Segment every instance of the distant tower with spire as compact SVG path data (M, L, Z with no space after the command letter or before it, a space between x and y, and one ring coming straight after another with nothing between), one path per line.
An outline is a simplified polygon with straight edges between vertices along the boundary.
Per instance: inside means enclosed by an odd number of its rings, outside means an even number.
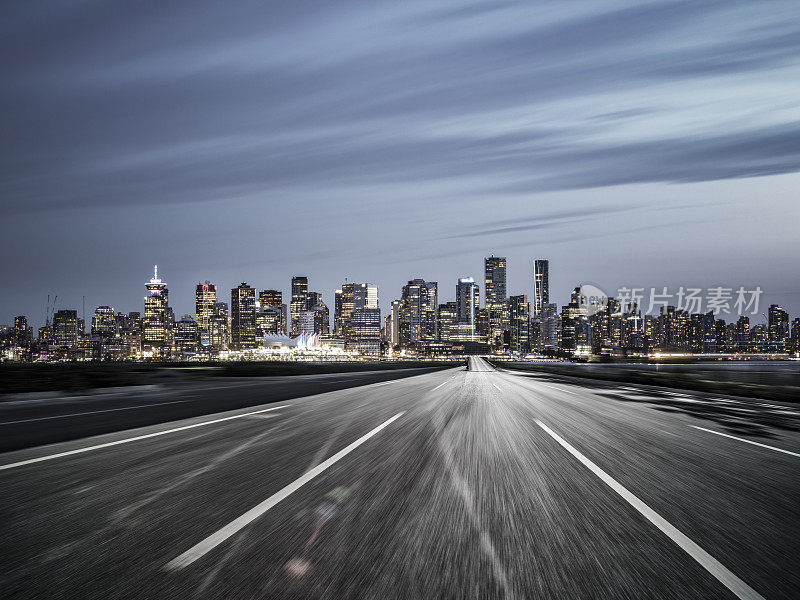
M144 285L149 293L144 300L145 306L144 310L142 347L144 355L158 358L167 357L169 353L168 335L169 331L169 319L168 290L165 283L158 276L158 268L155 264L153 277Z

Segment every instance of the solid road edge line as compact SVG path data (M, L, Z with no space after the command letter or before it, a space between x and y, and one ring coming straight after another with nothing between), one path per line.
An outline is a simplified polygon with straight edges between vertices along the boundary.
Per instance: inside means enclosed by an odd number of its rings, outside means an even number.
M292 405L282 405L265 409L198 423L188 425L171 429L114 441L91 446L39 457L8 464L0 465L0 471L72 455L78 454L131 442L154 437L216 423L223 422L248 416L276 410L287 407Z

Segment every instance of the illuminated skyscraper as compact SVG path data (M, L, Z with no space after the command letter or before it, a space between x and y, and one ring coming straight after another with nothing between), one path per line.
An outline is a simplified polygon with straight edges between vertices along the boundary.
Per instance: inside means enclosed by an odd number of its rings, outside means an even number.
M267 290L262 290L259 294L259 305L258 309L261 314L261 322L260 329L264 329L263 333L277 334L286 332L286 306L282 301L283 296L281 291L272 289Z
M510 348L513 352L524 353L530 349L530 305L528 301L527 295L511 296L509 303L510 307Z
M354 290L355 284L349 283L345 283L335 293L334 322L334 335L341 338L346 339L346 328L350 318L354 305Z
M213 313L210 322L210 332L209 339L211 348L215 351L219 352L228 350L230 346L230 323L228 307L227 303L217 302L214 306Z
M175 348L177 355L193 354L197 351L198 345L198 324L192 316L187 314L183 316L175 325L175 333L174 338Z
M539 316L544 305L550 303L549 294L549 260L543 259L538 259L534 261L534 296L532 309L534 316Z
M308 278L303 276L296 276L292 278L291 285L290 316L290 336L295 337L300 334L299 327L299 320L301 312L310 308L308 300Z
M92 335L98 335L104 338L108 338L115 335L117 328L116 316L113 308L108 306L98 306L95 310L92 320L91 331Z
M231 345L233 350L240 350L253 348L257 347L256 331L255 289L244 282L231 290Z
M197 284L195 301L196 307L195 319L199 338L199 342L202 346L206 346L210 345L210 324L217 298L217 286L207 281Z
M492 256L485 259L485 304L487 321L486 334L487 341L492 345L502 345L505 331L509 331L509 308L507 300L506 283L506 258Z
M400 313L401 301L396 300L391 302L389 314L385 317L385 329L384 334L387 345L392 349L399 345L400 341Z
M14 339L15 343L18 347L27 348L32 344L32 330L28 325L26 315L15 316L14 323Z
M419 278L410 281L403 287L399 319L399 340L402 347L407 348L418 341L436 341L436 318L438 287L437 282L427 282Z
M487 307L492 304L499 304L505 302L507 298L506 283L506 258L492 256L485 259L485 300Z
M477 341L478 312L480 307L480 300L479 287L472 277L459 278L456 288L457 317L458 337L460 341Z
M782 353L786 351L788 344L790 335L789 314L778 305L774 304L768 308L768 331L769 351Z
M165 284L158 276L156 264L153 278L145 285L149 293L145 298L145 306L143 323L142 350L146 357L165 357L169 355L168 339L169 335L168 328L169 313L168 308L168 290Z
M78 345L78 318L76 310L60 310L54 313L53 322L53 340L56 350L67 353L76 350Z
M448 302L438 305L437 323L438 339L443 342L453 342L458 340L458 323L457 316L458 310L456 302Z
M347 284L342 287L342 322L341 326L344 336L346 349L369 355L380 355L380 311L378 301L378 288L375 284L363 283L357 284ZM349 315L345 314L350 305L350 297L352 297L352 308Z

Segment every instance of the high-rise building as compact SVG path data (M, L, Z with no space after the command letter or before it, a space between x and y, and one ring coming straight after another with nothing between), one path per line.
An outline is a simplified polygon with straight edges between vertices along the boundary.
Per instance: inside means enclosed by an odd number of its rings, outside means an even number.
M505 302L507 298L506 283L506 258L492 256L485 259L485 300L486 306L493 304L499 304Z
M198 348L198 324L191 315L187 314L182 316L175 326L175 331L174 340L176 353L180 355L185 354L195 354Z
M533 315L538 317L544 305L550 303L549 294L549 260L545 259L538 259L534 261L534 282Z
M509 305L507 301L506 282L506 258L492 256L485 259L485 305L487 316L486 339L491 346L502 346L505 338L505 332L509 331Z
M380 313L378 301L378 285L367 283L345 283L337 293L336 307L338 311L335 317L335 333L345 340L345 348L363 354L375 355L380 353Z
M453 301L438 305L437 321L438 340L444 342L454 342L458 340L458 307L457 302Z
M285 333L286 329L286 306L283 302L283 296L282 291L271 289L269 290L262 290L259 294L258 306L259 320L258 328L264 333L275 334Z
M115 312L113 308L108 306L98 306L95 310L92 320L91 333L105 338L113 337L116 333L117 328L117 324Z
M344 283L340 289L336 290L335 295L334 320L334 335L341 338L346 339L347 335L346 330L354 305L354 292L355 284L349 283Z
M792 320L790 339L789 346L789 353L796 354L800 353L800 316Z
M561 327L557 304L553 303L549 303L542 306L540 314L538 318L540 330L539 333L539 349L544 352L552 354L559 350L559 332Z
M308 296L308 278L304 276L296 276L292 278L291 285L290 316L290 337L296 337L300 334L299 321L301 312L310 308Z
M768 335L769 351L781 353L786 351L789 339L790 330L789 325L789 314L778 305L774 304L769 307L768 314Z
M351 350L363 355L379 355L381 348L381 325L380 310L377 308L355 308L352 313L349 326L350 337L346 342L346 349Z
M384 331L386 342L389 348L393 349L400 344L400 317L401 301L396 300L391 302L389 314L385 317L385 331Z
M403 286L399 318L399 338L401 347L408 348L415 343L421 341L436 341L436 316L438 289L438 282L427 282L422 279L418 278L409 281L407 285Z
M321 293L315 292L310 292L310 301L313 301L308 310L310 312L314 314L314 319L313 332L320 335L328 335L330 331L330 316L328 306L323 302Z
M28 325L27 316L21 315L14 318L14 341L17 347L28 348L32 343L32 329Z
M257 347L256 328L255 289L244 282L231 290L231 346L233 350L243 350Z
M582 354L590 351L591 335L588 318L588 311L581 299L581 287L575 287L571 295L571 299L568 305L562 306L561 321L560 349L566 352L576 354Z
M210 345L210 333L211 319L217 299L217 286L206 280L204 283L198 283L196 287L195 302L195 315L200 345L205 347Z
M145 286L149 293L145 298L145 305L142 338L142 351L146 357L165 357L169 355L169 331L171 323L168 300L168 290L165 283L159 278L156 265L154 269L154 276Z
M511 297L509 301L510 311L510 347L511 351L519 353L527 353L530 349L530 306L527 295L519 295Z
M230 323L228 307L227 303L221 302L217 302L214 306L212 316L210 320L210 332L209 339L211 348L217 352L227 351L230 347Z
M461 341L477 341L478 318L478 314L480 307L480 302L479 287L472 277L459 278L456 288L458 339Z
M76 350L78 345L78 318L76 310L60 310L54 313L53 322L53 341L56 350L63 352L70 352Z

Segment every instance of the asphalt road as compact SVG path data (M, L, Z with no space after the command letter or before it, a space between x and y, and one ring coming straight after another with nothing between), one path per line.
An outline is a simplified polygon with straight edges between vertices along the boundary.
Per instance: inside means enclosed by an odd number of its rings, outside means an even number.
M230 377L176 376L173 381L159 384L101 389L52 397L52 393L43 395L37 400L0 401L0 452L65 441L245 407L391 380L436 371L436 367L303 375L251 377Z
M5 598L625 598L792 599L800 597L800 417L796 410L624 386L593 388L590 383L565 383L543 376L495 370L478 358L467 369L454 369L0 454L0 595Z

